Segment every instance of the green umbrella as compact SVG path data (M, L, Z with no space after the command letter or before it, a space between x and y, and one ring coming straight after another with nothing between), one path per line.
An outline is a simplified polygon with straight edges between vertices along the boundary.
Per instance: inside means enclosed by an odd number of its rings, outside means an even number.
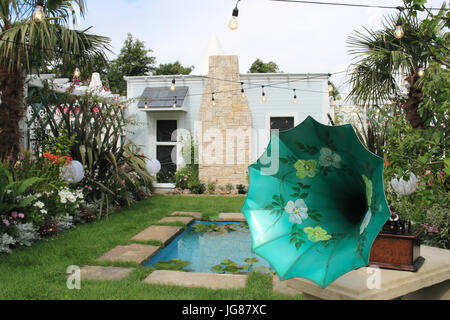
M267 149L260 159L249 167L249 191L242 210L247 220L251 233L253 251L268 261L282 280L294 277L307 278L323 288L348 271L368 265L371 247L377 235L390 216L390 212L385 197L383 185L383 160L370 152L362 145L351 125L331 127L319 123L309 116L304 122L290 130L273 134Z

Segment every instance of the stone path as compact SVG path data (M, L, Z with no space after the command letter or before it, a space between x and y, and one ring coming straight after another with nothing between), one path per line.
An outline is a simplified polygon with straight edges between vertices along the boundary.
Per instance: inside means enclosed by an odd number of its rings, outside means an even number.
M115 261L134 262L140 264L144 263L152 257L160 248L159 246L146 245L140 244L130 244L132 245L117 246L101 256L96 260L101 261Z
M111 267L95 266L85 266L81 268L81 279L100 280L116 280L125 278L130 272L134 270L134 268Z
M183 227L175 226L164 226L152 225L139 233L132 238L133 240L142 241L147 241L154 240L162 242L164 246L184 230Z
M170 214L170 216L191 216L197 219L197 220L201 220L203 215L203 213L199 212L191 212L175 211Z
M179 222L183 223L187 225L196 220L194 219L196 218L192 217L175 216L171 217L166 217L159 220L158 223L175 222Z
M243 288L246 286L247 275L216 274L212 273L182 272L183 271L155 270L143 281L150 284L176 285L190 287L203 287L211 289L220 289Z
M245 222L246 220L243 214L241 213L219 213L218 220L219 221L232 221L241 222Z

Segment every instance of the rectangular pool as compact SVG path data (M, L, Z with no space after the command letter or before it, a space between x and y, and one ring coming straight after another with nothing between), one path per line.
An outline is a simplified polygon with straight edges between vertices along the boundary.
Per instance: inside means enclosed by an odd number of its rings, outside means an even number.
M218 226L224 226L228 224L233 224L236 222L213 222L197 221L187 226L186 230L177 237L169 244L148 261L144 266L154 267L156 262L163 261L168 261L172 259L180 259L193 263L185 268L190 269L196 272L204 272L213 273L210 268L221 263L224 260L229 259L235 262L239 265L243 265L247 264L244 260L248 258L256 258L260 261L252 265L255 266L270 267L269 263L251 251L251 238L249 229L238 227L236 231L216 232L195 232L193 226L199 224L214 224Z

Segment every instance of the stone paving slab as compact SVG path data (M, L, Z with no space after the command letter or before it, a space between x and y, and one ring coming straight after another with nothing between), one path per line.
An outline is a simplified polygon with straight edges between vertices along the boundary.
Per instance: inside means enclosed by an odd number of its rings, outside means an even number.
M281 281L277 275L274 275L272 279L272 283L273 291L276 292L284 294L291 295L301 294L301 293L294 289L287 286L287 281Z
M388 300L404 296L422 289L446 282L448 286L450 277L450 250L441 249L422 245L420 249L421 255L426 259L423 265L417 272L413 272L383 269L379 269L380 281L380 287L370 289L367 284L369 277L374 276L374 271L366 267L351 271L338 278L325 289L321 288L309 280L302 278L293 278L286 280L288 287L303 293L305 299L324 299L339 300L343 299L362 300ZM450 289L450 287L447 287L434 297L427 296L428 299L442 299Z
M183 227L175 226L164 226L152 225L139 233L132 238L133 240L144 241L154 240L162 242L165 246L169 242L180 233L184 230Z
M180 211L176 211L169 214L172 216L191 216L197 219L197 220L201 220L203 213L201 212L188 212Z
M218 220L219 221L230 221L241 222L245 222L246 220L243 214L239 212L237 213L219 213Z
M117 246L101 256L96 260L101 261L105 260L110 261L117 261L134 262L140 264L144 263L154 255L160 248L159 246L146 245L140 244L130 244L132 245Z
M113 267L93 266L85 266L81 268L81 279L100 280L116 280L125 278L130 272L134 270L134 268Z
M143 281L150 284L174 285L190 287L203 287L211 289L220 289L243 288L246 286L247 275L218 274L210 273L182 272L183 271L155 270Z
M187 225L195 221L195 218L191 217L176 216L173 216L169 217L165 217L158 221L158 223L175 222L179 222L183 223Z

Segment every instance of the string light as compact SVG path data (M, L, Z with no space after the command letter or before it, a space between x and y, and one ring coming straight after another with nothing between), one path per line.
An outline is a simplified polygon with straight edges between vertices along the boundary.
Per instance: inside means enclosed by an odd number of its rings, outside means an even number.
M333 84L332 86L331 82L328 82L328 91L330 94L333 93L334 89Z
M298 102L296 94L296 89L293 89L294 93L294 98L293 103L295 104L299 103Z
M262 85L262 102L264 102L264 104L267 100L264 90L264 85Z
M76 64L75 67L73 75L74 80L75 79L80 79L81 75L81 72L79 68L78 64Z
M215 106L216 106L215 98L214 97L214 93L212 93L212 100L211 98L212 102L212 105Z
M399 17L396 24L396 28L394 32L394 34L395 38L400 39L404 37L404 31L402 27L402 23L401 14L403 10L403 8L402 7L398 7L396 8L400 11L399 16Z
M175 91L175 84L176 82L175 78L173 78L171 87L170 88L171 91Z
M425 71L423 67L421 65L418 70L417 74L419 77L423 77L425 73Z
M176 109L174 108L177 108L177 96L175 96L174 103L172 107L172 108Z
M237 19L239 12L238 8L238 4L240 0L238 0L235 7L232 12L232 18L229 23L228 26L232 31L236 30L239 26Z
M245 82L241 82L241 95L242 99L245 99L246 97L245 92L243 87L244 83Z
M42 22L45 18L45 15L43 10L44 4L44 0L41 0L37 1L37 4L32 16L34 21L38 22Z

